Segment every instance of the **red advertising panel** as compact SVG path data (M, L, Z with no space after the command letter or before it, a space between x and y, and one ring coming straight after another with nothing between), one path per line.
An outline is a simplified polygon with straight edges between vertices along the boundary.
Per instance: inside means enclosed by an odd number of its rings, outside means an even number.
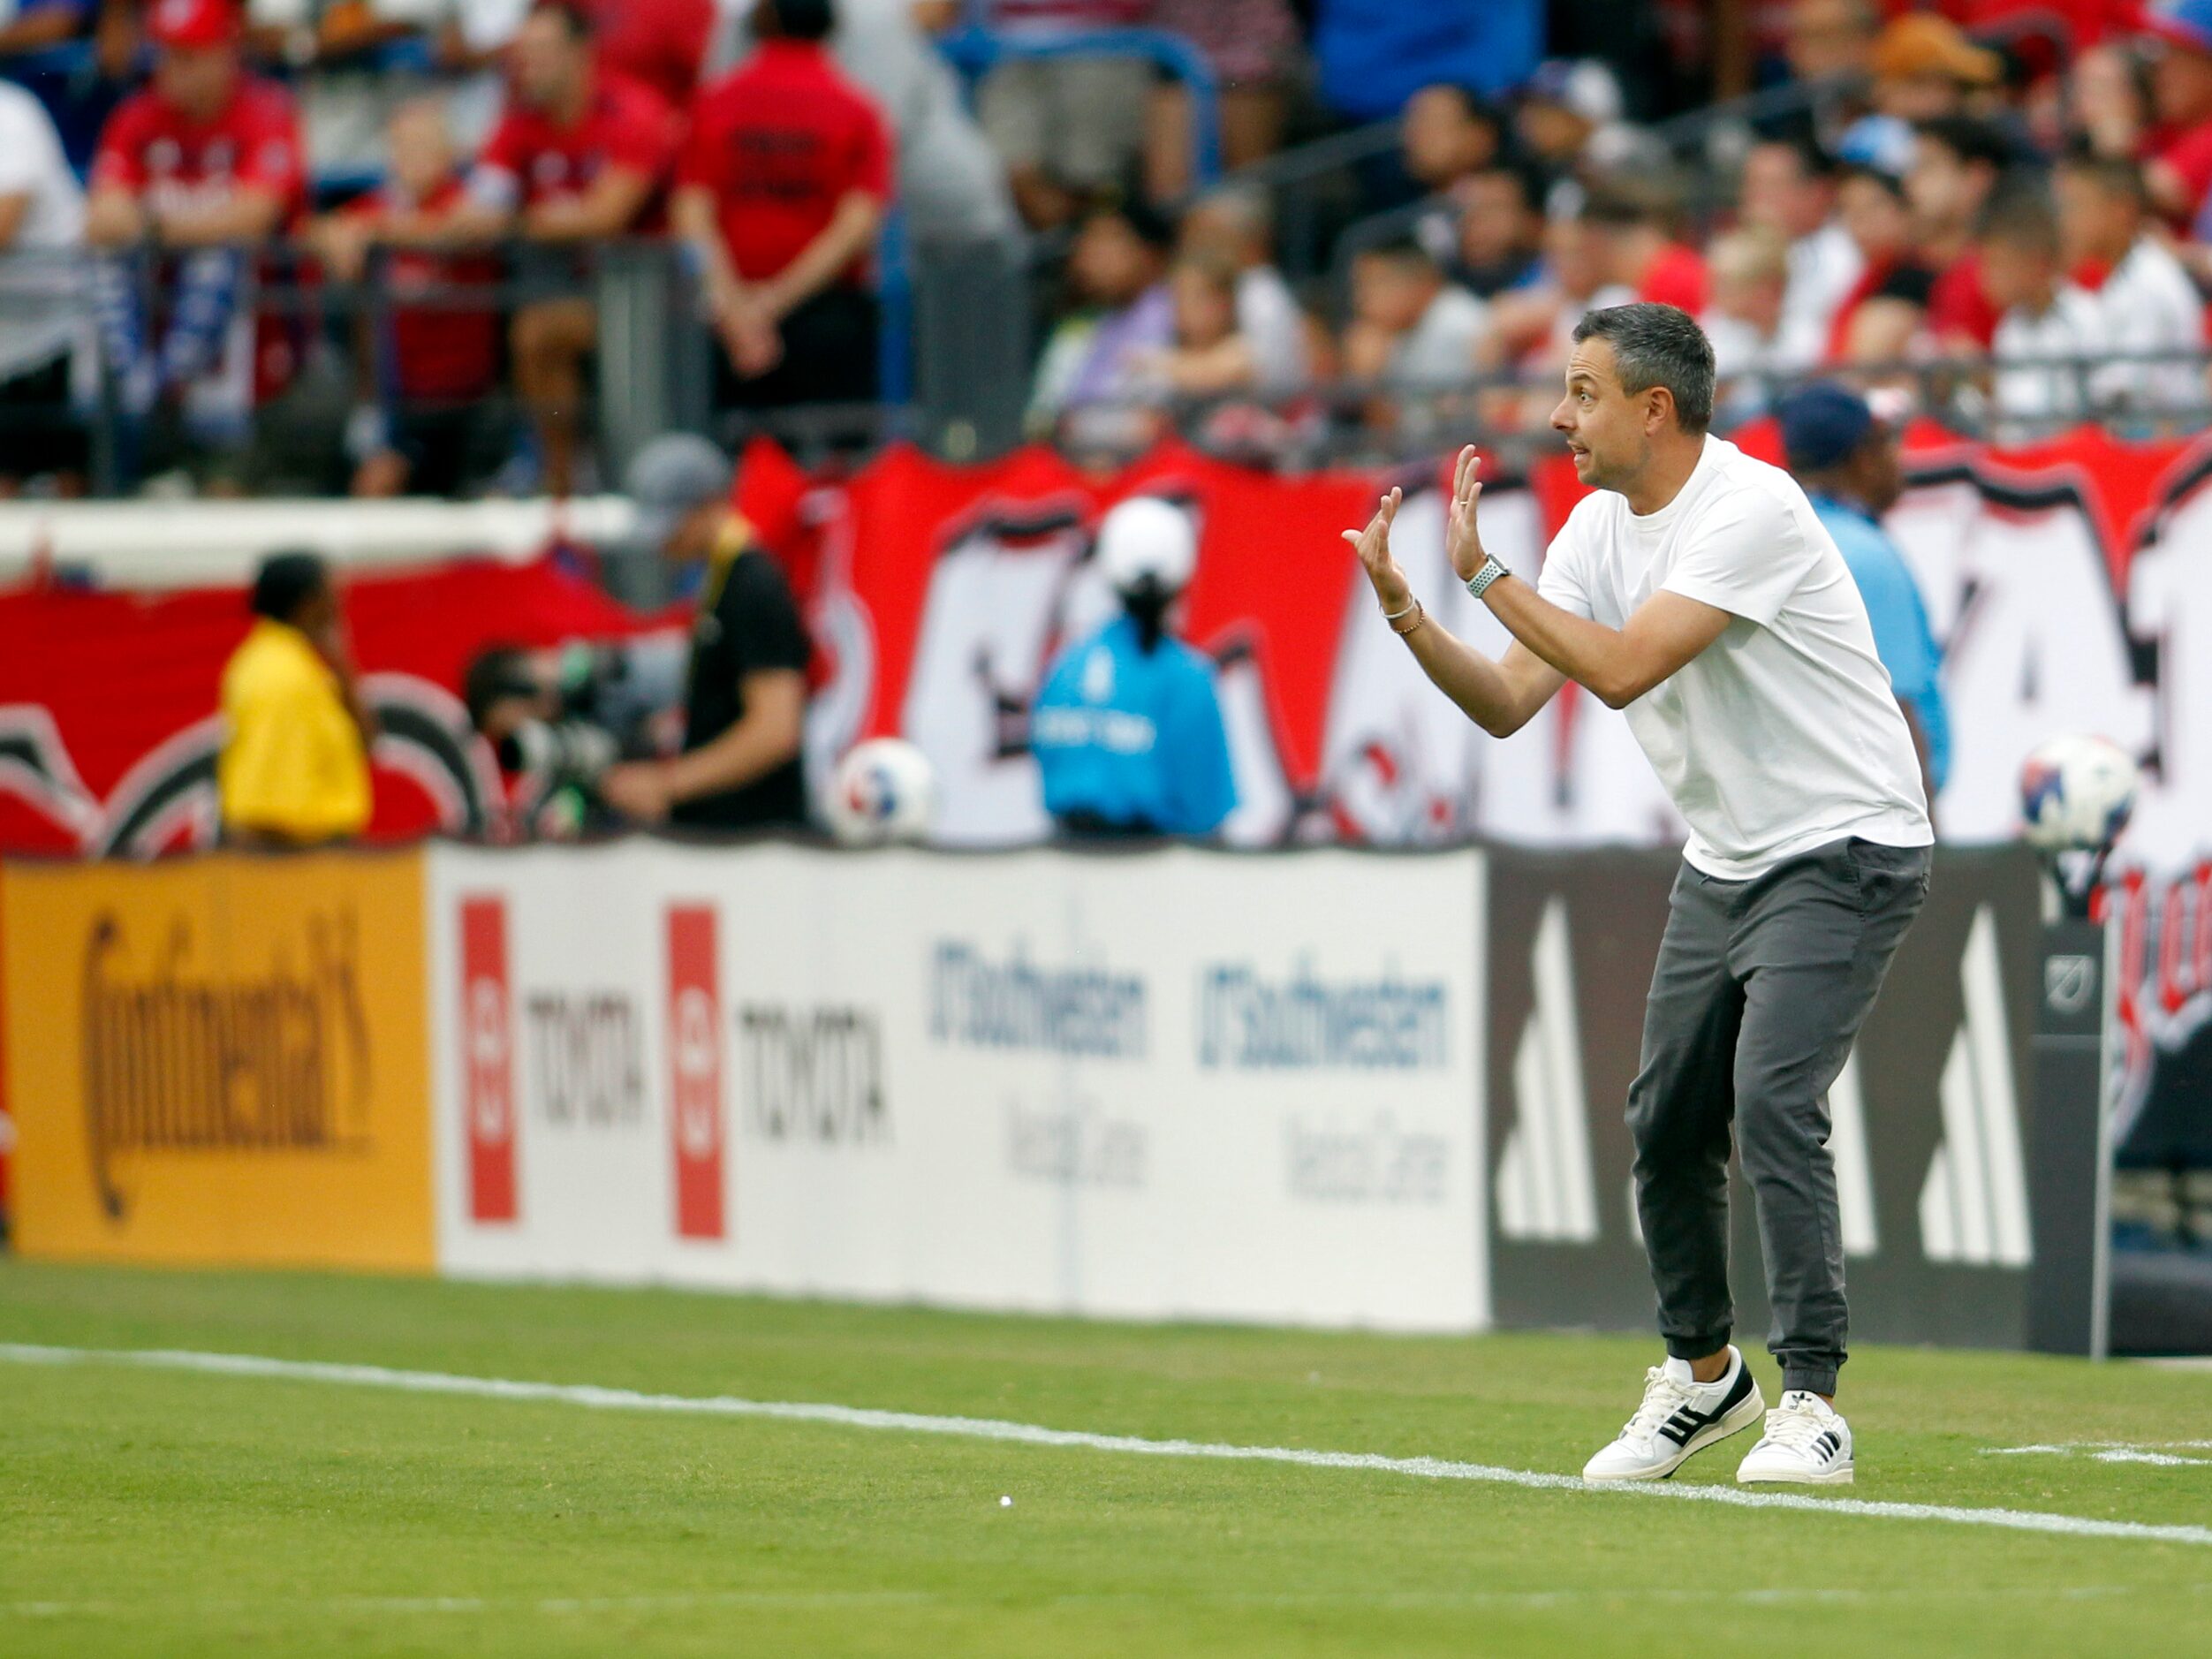
M676 1231L679 1238L718 1240L724 1237L723 1073L714 910L707 905L677 905L668 912L669 973L669 1046L670 1058Z
M472 1219L479 1223L511 1222L518 1218L516 1152L517 1117L513 1072L512 1019L504 902L496 897L477 897L461 902L461 1027L463 1034Z

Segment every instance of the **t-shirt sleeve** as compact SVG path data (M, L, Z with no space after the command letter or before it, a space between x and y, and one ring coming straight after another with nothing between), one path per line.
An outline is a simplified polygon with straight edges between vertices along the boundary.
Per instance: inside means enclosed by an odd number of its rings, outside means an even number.
M1584 527L1579 509L1572 515L1547 547L1537 585L1538 595L1561 609L1586 619L1593 618L1594 612L1583 562Z
M784 577L769 555L756 551L741 555L725 586L718 611L730 647L733 671L740 681L754 672L781 670L806 671L811 657L811 643L795 599Z
M672 179L678 188L698 187L718 192L722 183L721 158L725 152L725 142L719 105L712 99L702 99L694 109L690 125L676 152Z
M288 203L301 193L307 175L297 114L288 97L274 93L254 106L237 170L238 183L268 193Z
M38 129L39 113L26 99L0 98L0 196L31 195L35 193L53 162L51 148Z
M1686 526L1682 549L1662 587L1663 590L1708 604L1764 626L1770 625L1811 568L1822 547L1784 502L1752 489L1740 489L1708 507L1696 526Z
M880 201L888 200L892 193L893 147L885 120L877 110L871 107L863 110L857 122L847 189L863 192Z
M466 182L469 200L482 208L503 211L513 208L520 200L523 173L526 162L521 132L512 113L503 117L483 145Z
M1867 297L1903 300L1924 309L1928 306L1936 281L1935 274L1925 266L1905 263L1896 267L1874 287Z
M625 102L605 125L602 143L605 163L609 168L634 173L658 181L668 170L677 153L679 135L678 117L648 95Z
M111 187L135 193L143 189L148 179L143 159L145 118L142 105L133 101L119 108L106 124L102 131L91 172L93 188Z

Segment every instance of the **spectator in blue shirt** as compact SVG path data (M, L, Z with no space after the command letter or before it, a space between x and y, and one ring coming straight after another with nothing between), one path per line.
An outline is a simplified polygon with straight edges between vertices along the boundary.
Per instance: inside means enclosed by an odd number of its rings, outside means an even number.
M1237 803L1226 735L1209 659L1172 636L1169 615L1195 567L1195 536L1187 516L1163 500L1138 496L1116 506L1102 525L1096 557L1122 602L1123 611L1102 628L1069 647L1050 670L1031 714L1031 743L1042 773L1045 806L1064 832L1085 836L1166 835L1204 836L1215 833Z
M1788 468L1808 492L1817 515L1839 548L1866 602L1877 650L1913 734L1930 804L1947 776L1951 749L1949 724L1939 679L1941 652L1933 636L1922 597L1905 558L1879 521L1902 494L1903 478L1897 431L1876 417L1862 396L1834 383L1818 382L1792 393L1777 408Z
M1395 117L1417 90L1439 83L1462 85L1494 100L1527 79L1542 56L1544 7L1541 0L1320 0L1314 40L1324 100L1341 115L1362 122Z

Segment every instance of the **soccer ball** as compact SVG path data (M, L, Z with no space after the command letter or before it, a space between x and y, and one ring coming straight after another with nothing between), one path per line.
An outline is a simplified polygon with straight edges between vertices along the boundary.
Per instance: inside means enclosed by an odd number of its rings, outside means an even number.
M2098 737L2068 736L2049 739L2033 751L2024 764L2019 780L2026 839L2045 852L2102 850L2125 826L2135 803L2140 783L2140 772L2133 760L2117 744Z
M926 837L935 815L935 770L920 748L901 739L884 738L863 742L848 752L837 767L824 807L830 828L838 840L852 845L875 845L894 841L918 841Z

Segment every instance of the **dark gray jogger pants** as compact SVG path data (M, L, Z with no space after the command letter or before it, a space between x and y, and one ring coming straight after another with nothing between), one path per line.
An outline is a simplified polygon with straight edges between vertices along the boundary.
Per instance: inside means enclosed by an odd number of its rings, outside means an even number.
M1718 1351L1729 1339L1734 1321L1728 1273L1728 1163L1731 1124L1755 1204L1773 1316L1769 1346L1784 1368L1784 1387L1832 1395L1845 1353L1847 1324L1844 1261L1826 1093L1843 1065L1897 949L1927 896L1931 852L1851 839L1827 845L1749 882L1722 882L1684 864L1676 882L1647 1010L1640 1068L1628 1101L1639 1216L1657 1293L1659 1325L1670 1356L1693 1360Z

